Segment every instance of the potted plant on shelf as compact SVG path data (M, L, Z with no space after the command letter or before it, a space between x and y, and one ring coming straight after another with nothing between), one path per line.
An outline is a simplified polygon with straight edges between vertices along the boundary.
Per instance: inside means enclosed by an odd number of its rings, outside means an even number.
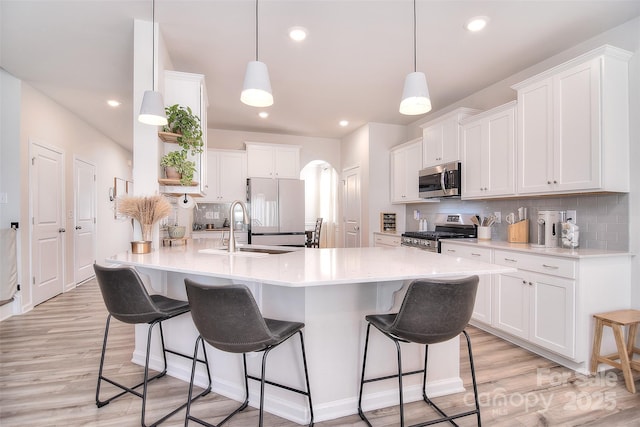
M198 116L194 115L190 107L185 107L178 104L165 107L168 123L163 127L163 131L177 134L176 141L182 148L185 151L189 152L193 155L203 152L203 137L200 120Z
M165 174L168 179L180 179L180 184L186 186L191 185L195 171L195 162L188 160L186 150L179 150L170 152L163 156L161 159L160 165L165 168Z
M171 205L165 197L160 195L146 196L125 197L120 200L117 206L118 213L136 220L140 225L142 233L142 241L131 241L132 253L147 253L151 251L151 245L153 226L158 222L169 215L172 211Z

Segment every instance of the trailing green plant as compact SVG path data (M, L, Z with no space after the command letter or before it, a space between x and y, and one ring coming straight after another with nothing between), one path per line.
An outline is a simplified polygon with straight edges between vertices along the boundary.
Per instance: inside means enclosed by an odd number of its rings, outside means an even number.
M176 171L182 175L180 181L181 184L187 186L192 183L195 171L195 162L191 161L187 159L187 150L179 150L170 152L163 156L161 159L160 165L164 167L172 167L176 169Z
M185 107L178 104L175 104L164 108L167 116L168 124L163 127L163 131L181 134L177 138L177 142L183 149L188 151L193 155L203 152L203 137L200 120L198 116L194 115L190 107Z

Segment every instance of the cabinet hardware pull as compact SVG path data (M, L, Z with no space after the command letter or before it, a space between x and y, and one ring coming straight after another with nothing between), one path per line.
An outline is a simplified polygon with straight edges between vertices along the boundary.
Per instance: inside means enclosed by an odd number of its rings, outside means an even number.
M530 285L528 286L533 286L533 283L531 282L527 283Z
M544 264L541 265L546 268L557 269L560 267L556 266L555 266Z
M510 262L516 262L518 261L514 259L504 258L505 261Z
M527 281L526 283L526 280L522 280L522 283L526 285Z
M452 249L447 249L447 252L451 252L455 253L457 251Z
M481 256L481 254L475 253L470 254L473 256Z

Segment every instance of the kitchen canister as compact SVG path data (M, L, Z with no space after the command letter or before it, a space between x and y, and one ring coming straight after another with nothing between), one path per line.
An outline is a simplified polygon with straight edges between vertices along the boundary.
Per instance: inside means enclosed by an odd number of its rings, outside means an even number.
M560 243L562 248L574 249L579 246L579 227L572 221L567 221L560 224L561 228Z
M477 238L481 240L491 240L491 227L489 226L478 226L477 229Z

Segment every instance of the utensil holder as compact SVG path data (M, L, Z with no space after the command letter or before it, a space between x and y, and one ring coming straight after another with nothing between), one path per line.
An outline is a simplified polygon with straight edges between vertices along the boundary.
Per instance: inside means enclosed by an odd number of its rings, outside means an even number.
M508 234L508 242L513 243L529 243L529 220L525 218L525 220L509 225L507 230Z
M491 240L491 233L492 231L490 226L481 226L477 227L477 238L480 240Z

